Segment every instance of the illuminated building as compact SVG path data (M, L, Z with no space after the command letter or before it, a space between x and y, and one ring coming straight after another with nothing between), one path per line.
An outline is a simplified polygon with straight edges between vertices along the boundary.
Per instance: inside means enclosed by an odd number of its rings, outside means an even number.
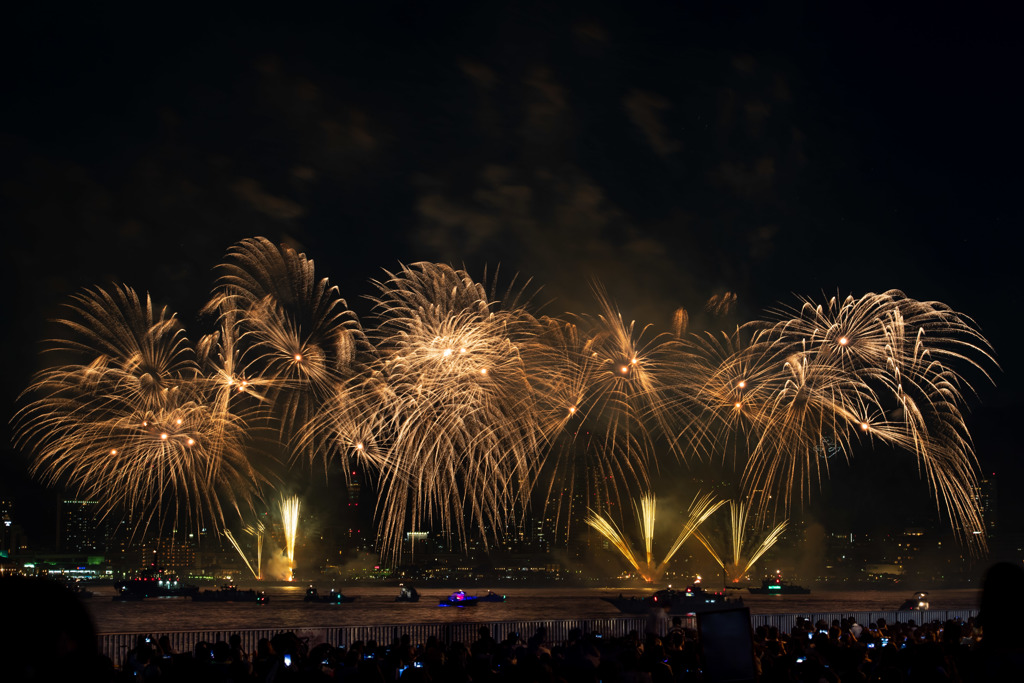
M65 553L96 554L104 553L106 549L104 545L106 534L99 528L98 509L98 502L86 500L62 500L59 505L57 544L58 551Z
M0 499L0 557L10 557L14 552L13 505L12 501L4 499Z
M995 473L991 473L990 475L981 477L975 490L975 499L982 513L983 521L987 535L991 536L995 533L997 526L997 490Z

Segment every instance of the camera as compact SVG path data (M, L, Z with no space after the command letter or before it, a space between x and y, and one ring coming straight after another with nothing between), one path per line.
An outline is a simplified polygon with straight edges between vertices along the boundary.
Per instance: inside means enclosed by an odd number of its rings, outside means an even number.
M292 662L292 659L290 654L285 654L283 657L283 662L285 667L290 667Z
M882 647L886 647L888 645L889 639L888 637L882 637L881 639L881 643Z
M876 647L875 643L871 642L867 644L867 648L872 649Z
M794 661L797 663L803 663L806 661L806 657L799 657Z

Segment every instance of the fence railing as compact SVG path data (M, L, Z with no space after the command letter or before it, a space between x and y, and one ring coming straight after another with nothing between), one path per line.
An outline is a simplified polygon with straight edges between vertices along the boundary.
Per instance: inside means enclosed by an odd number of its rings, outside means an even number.
M977 610L961 609L963 610L880 611L809 612L805 613L770 614L751 614L751 623L754 628L762 625L778 627L780 631L789 632L796 624L797 617L809 618L814 622L822 620L829 624L836 620L853 617L859 624L866 626L883 618L889 625L897 622L906 623L912 620L918 624L957 619L964 621L977 615Z
M153 635L154 639L166 635L173 650L183 653L193 652L198 643L227 641L231 635L238 634L245 651L254 652L260 639L269 639L283 631L290 631L306 641L310 648L320 643L335 645L374 641L385 646L403 635L409 635L413 644L421 644L433 637L446 644L457 642L468 644L478 639L480 626L488 627L492 636L501 641L510 633L518 633L524 641L542 627L546 629L548 643L555 644L566 641L572 629L579 629L584 633L600 633L608 637L622 637L633 631L644 634L647 623L647 616L624 616L603 618L456 623L430 623L328 627L197 630L143 633L133 632L100 634L100 648L119 667L129 650L135 647L140 637ZM865 626L882 618L888 623L915 621L919 624L952 619L966 620L977 614L977 610L890 611L812 612L751 615L751 626L777 626L781 631L789 632L795 625L798 617L829 623L851 617ZM697 616L683 616L683 627L696 628Z
M502 640L510 633L519 633L524 641L543 627L547 630L547 642L556 643L568 640L570 631L578 627L584 633L598 632L608 637L622 637L634 630L642 634L646 626L646 616L566 620L539 620L461 623L432 623L325 627L171 631L167 632L145 632L105 633L99 635L101 651L116 664L120 664L129 650L135 647L140 637L151 636L155 639L166 635L172 648L181 653L193 652L197 644L204 641L212 644L238 633L243 649L252 653L261 639L269 639L283 631L290 631L306 641L310 648L320 643L335 645L374 640L381 645L387 645L403 635L409 635L412 643L421 644L433 637L446 644L461 642L468 644L478 639L480 627L486 626L497 640ZM689 616L689 624L692 628L696 622Z

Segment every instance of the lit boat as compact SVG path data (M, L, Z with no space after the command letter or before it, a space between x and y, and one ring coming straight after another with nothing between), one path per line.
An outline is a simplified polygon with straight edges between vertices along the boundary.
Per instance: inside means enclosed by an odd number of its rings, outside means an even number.
M412 585L407 586L403 584L400 591L399 595L395 597L395 602L419 602L420 595Z
M477 602L506 602L506 596L502 594L500 595L493 592L489 590L486 595L476 597Z
M928 592L916 592L913 597L905 601L898 609L898 611L909 611L913 610L920 611L929 609Z
M113 600L131 601L157 597L190 597L198 592L198 587L182 584L176 575L167 572L163 569L150 568L144 571L137 577L120 582L114 585L117 592Z
M439 603L439 606L444 606L467 607L476 606L478 602L478 598L466 595L463 590L457 590L447 597L442 599Z
M724 593L705 590L699 583L695 583L682 590L675 590L671 588L660 590L650 596L643 597L635 596L627 597L620 595L615 598L602 598L617 607L620 611L630 614L646 614L654 607L669 605L669 614L684 614L713 611L741 606L743 599L731 600Z
M197 592L191 595L192 601L203 602L250 602L262 604L267 602L267 597L264 591L246 590L239 590L235 585L227 584L216 590L205 590L201 592Z
M356 600L356 597L349 597L334 589L331 589L330 593L322 596L314 586L311 586L307 589L304 601L308 602L330 604L339 604L350 603Z
M757 588L752 587L748 589L751 594L770 595L801 594L808 594L812 591L808 588L789 583L784 580L780 574L776 574L774 577L763 579L761 587Z

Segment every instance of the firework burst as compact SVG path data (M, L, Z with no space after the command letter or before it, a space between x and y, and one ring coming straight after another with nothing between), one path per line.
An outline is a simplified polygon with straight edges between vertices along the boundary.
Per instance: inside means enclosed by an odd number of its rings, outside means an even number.
M658 581L664 574L669 562L683 544L725 501L715 500L712 494L696 495L688 510L688 517L676 539L660 562L654 561L653 542L655 524L656 500L653 494L646 494L640 498L639 505L635 505L644 546L643 557L635 552L625 536L612 521L591 511L585 522L607 539L612 545L648 583Z
M324 450L314 431L304 430L313 421L321 405L329 400L359 372L359 354L368 350L358 320L326 278L316 278L313 261L286 246L277 247L264 238L246 239L232 248L222 266L214 295L203 311L219 316L221 351L216 356L215 373L225 388L253 396L277 418L282 436L309 459Z
M69 316L57 322L68 336L50 343L50 351L69 357L67 362L38 373L24 396L26 402L15 418L17 444L30 448L36 456L32 468L47 484L61 483L81 495L100 501L104 513L124 512L143 527L190 519L194 527L223 525L225 508L249 507L264 479L246 458L247 426L237 415L219 410L200 376L193 352L175 317L125 288L89 290L73 298Z
M750 570L754 564L777 542L787 527L788 520L778 524L751 546L747 537L749 508L744 503L734 500L729 502L730 509L729 540L728 549L722 548L716 537L710 535L702 529L696 530L693 535L708 551L725 573L726 582L738 583Z
M435 264L414 264L377 283L380 294L374 298L377 326L371 331L379 356L362 388L366 410L353 423L375 431L372 444L387 443L388 457L381 472L383 494L379 502L382 546L386 554L398 554L405 529L437 524L445 535L465 544L467 517L485 536L497 537L503 530L503 521L524 511L536 474L537 453L541 450L541 438L524 357L533 343L533 320L511 297L500 304L464 272Z
M655 442L674 431L672 425L691 417L684 402L669 399L692 380L687 376L691 368L683 346L675 335L651 333L650 327L628 322L603 290L595 286L595 294L600 313L595 317L578 316L574 322L543 318L539 338L542 369L530 374L538 391L545 435L549 446L545 460L546 505L555 505L556 530L566 529L579 499L586 508L598 509L611 502L620 506L637 491L648 489L650 472L657 467ZM682 310L677 316L677 331L682 331Z
M912 300L897 290L817 303L809 298L725 335L690 335L685 311L678 311L670 335L658 335L624 317L601 288L596 288L599 315L539 319L530 313L524 291L511 286L503 294L450 266L422 262L401 268L375 284L373 327L365 331L339 294L302 253L253 237L230 248L205 311L217 326L193 348L175 317L126 287L89 290L75 297L61 326L64 338L48 345L58 363L34 376L14 418L16 444L31 451L35 476L102 502L105 513L124 512L144 526L169 520L221 528L227 511L251 508L274 465L253 446L272 436L276 450L289 453L292 466L358 458L378 487L379 544L386 557L397 557L405 531L433 528L466 547L470 532L496 539L519 523L535 490L559 506L556 527L566 530L582 499L591 510L633 499L659 471L658 452L682 458L719 456L739 470L750 503L761 518L809 498L829 474L831 455L848 459L875 444L910 454L961 539L984 546L980 511L974 498L977 465L963 413L973 391L968 376L990 378L994 353L972 320L938 303ZM737 297L727 294L709 301L706 311L719 316L731 310Z
M696 391L703 418L689 428L686 441L711 451L727 442L746 452L742 481L762 515L772 509L789 510L796 500L806 500L828 474L829 455L842 453L845 458L876 442L914 453L923 476L951 519L954 532L969 543L984 544L980 512L972 496L976 481L976 461L963 417L964 391L973 392L964 375L953 366L962 365L990 379L985 367L995 365L990 348L971 321L939 304L908 299L898 291L832 300L822 306L805 299L799 309L775 311L769 320L750 324L722 342L703 341L693 346L696 357L702 355L709 380Z

